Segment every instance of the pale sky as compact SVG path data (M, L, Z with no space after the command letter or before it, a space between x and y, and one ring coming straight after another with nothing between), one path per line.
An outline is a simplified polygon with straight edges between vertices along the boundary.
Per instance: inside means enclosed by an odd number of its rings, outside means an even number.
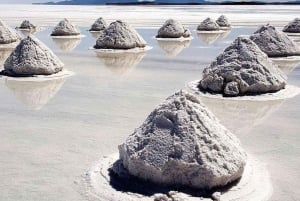
M0 0L0 4L25 4L38 3L56 1L63 1L61 0ZM260 0L263 1L269 1L276 2L289 1L287 0ZM210 1L223 1L221 0L207 0ZM242 1L240 0L234 0L237 1ZM248 1L252 1L250 0L245 0Z

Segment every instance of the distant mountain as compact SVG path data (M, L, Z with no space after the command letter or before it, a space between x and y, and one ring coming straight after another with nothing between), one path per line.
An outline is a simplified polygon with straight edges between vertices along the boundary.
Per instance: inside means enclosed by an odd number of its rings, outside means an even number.
M55 5L176 5L197 4L210 4L215 5L213 4L219 5L217 4L226 5L251 5L272 4L300 4L300 0L284 2L273 2L261 0L245 1L234 1L230 0L226 1L214 2L203 0L63 0L65 1L55 2L42 3L40 4Z

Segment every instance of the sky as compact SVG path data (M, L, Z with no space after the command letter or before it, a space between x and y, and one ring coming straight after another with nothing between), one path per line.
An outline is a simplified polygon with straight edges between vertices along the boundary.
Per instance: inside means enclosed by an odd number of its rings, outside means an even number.
M61 1L59 0L0 0L0 4L24 4L39 3L47 2L52 1ZM275 2L278 1L276 2L283 1L288 1L286 0L264 0L267 1L271 1ZM212 1L223 1L221 0L209 0Z

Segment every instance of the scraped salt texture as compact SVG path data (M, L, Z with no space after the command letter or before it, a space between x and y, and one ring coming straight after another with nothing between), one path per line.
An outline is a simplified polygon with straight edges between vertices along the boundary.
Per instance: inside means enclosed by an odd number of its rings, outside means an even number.
M43 75L49 75L57 73L62 71L64 64L60 60L49 48L36 38L33 36L28 36L22 40L12 53L7 59L4 64L5 74L15 76L22 76Z
M16 31L16 30L13 29L7 25L4 21L0 20L0 45L6 44L10 44L18 41L20 38Z
M52 38L53 42L62 50L66 52L70 52L76 48L81 42L81 39L79 38Z
M179 38L184 37L182 38L187 38L191 37L191 33L189 29L185 28L180 22L173 19L170 19L166 21L160 29L159 29L156 37L159 38Z
M231 24L228 19L225 15L221 15L216 21L217 24L222 28L230 28L231 26Z
M5 83L8 88L12 91L19 101L20 100L28 109L33 110L39 110L45 106L49 101L50 99L54 97L56 93L60 90L66 79L61 77L61 78L49 80L39 81L27 81L15 79L5 79Z
M210 92L215 93L223 94L227 96L239 96L247 94L261 94L271 92L275 92L285 88L287 78L269 58L266 54L261 51L255 43L246 37L238 37L230 46L225 49L223 53L216 58L210 65L203 70L203 77L199 84L199 89Z
M172 57L176 56L185 48L189 47L191 41L184 41L180 42L176 41L162 41L158 40L158 44L163 51L169 56L173 56Z
M158 193L151 196L147 195L147 196L133 192L121 191L116 189L110 185L113 180L110 175L110 169L118 159L118 154L104 157L87 172L84 176L83 186L80 189L89 201L91 198L92 200L129 201L157 201L158 198L165 197L170 198L166 201L213 201L213 199L193 196L182 192L174 191L171 189L167 189L162 193ZM243 176L239 182L231 188L227 190L216 192L220 194L220 200L225 201L234 201L232 200L241 201L268 201L271 196L273 190L269 174L265 165L260 162L252 156L248 155L246 164ZM133 187L140 188L146 188L138 183L130 182ZM148 187L143 191L149 191L149 195L154 191L153 189L157 189L155 184L152 189ZM126 180L130 179L130 175L125 175L124 181Z
M283 32L294 33L300 33L300 18L295 18L295 19L283 28Z
M36 27L36 26L32 24L29 20L24 20L18 28L21 29L29 30L37 28Z
M59 22L55 28L53 30L51 34L51 36L69 36L80 35L80 31L77 26L73 24L67 19L63 19L63 20Z
M141 62L145 55L145 53L141 52L143 53L117 53L119 54L113 53L112 54L106 53L97 53L97 57L101 60L106 67L114 73L119 75L123 75L127 73L131 70L133 69Z
M244 151L241 147L238 139L224 127L222 126L212 113L193 95L184 91L180 91L169 97L162 103L150 114L142 125L131 135L127 139L125 143L119 146L120 159L125 169L132 175L141 179L164 185L175 185L191 187L201 189L210 189L216 187L224 186L240 178L244 170L246 155Z
M213 20L210 18L206 18L205 20L201 22L201 24L197 27L197 31L216 31L220 30L220 26Z
M137 31L128 24L120 20L111 23L108 28L104 30L104 31L99 37L94 48L97 49L125 49L142 48L146 47L147 44L143 38L139 35Z
M283 32L278 30L273 26L269 25L265 25L263 26L262 26L255 32L250 36L250 39L254 41L259 47L262 51L266 53L269 57L284 57L289 56L300 55L300 47L291 39Z
M101 17L97 19L92 25L89 31L93 32L97 32L102 31L108 26L105 20Z
M222 35L219 33L197 33L197 36L203 41L207 44L212 44Z

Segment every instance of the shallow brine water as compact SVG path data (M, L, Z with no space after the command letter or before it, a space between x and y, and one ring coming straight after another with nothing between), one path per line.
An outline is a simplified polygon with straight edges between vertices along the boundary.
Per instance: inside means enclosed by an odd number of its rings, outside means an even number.
M256 27L234 27L228 35L198 35L193 31L194 39L189 43L169 43L156 41L153 37L156 33L156 29L138 29L139 32L153 49L144 54L132 55L124 55L120 57L105 57L87 49L94 45L96 39L93 35L87 32L88 27L81 28L82 32L86 37L79 40L74 39L70 40L52 39L49 36L52 26L34 34L55 52L65 64L67 69L76 73L72 77L39 83L14 81L1 77L0 82L0 95L1 99L0 110L1 133L0 150L0 201L7 201L25 200L30 201L44 201L49 200L62 201L71 200L75 201L88 200L88 196L80 187L83 173L103 156L117 152L117 146L122 143L133 130L141 124L156 105L175 92L185 87L187 82L201 78L201 71L239 35L247 35L255 31ZM274 192L271 200L282 201L300 200L299 184L300 148L299 122L300 114L300 96L285 101L253 102L231 102L212 100L204 100L207 105L219 117L221 121L239 137L245 149L266 163L271 175ZM289 83L300 87L300 68L288 69ZM1 58L6 57L9 53L1 51ZM192 25L191 30L196 28Z

